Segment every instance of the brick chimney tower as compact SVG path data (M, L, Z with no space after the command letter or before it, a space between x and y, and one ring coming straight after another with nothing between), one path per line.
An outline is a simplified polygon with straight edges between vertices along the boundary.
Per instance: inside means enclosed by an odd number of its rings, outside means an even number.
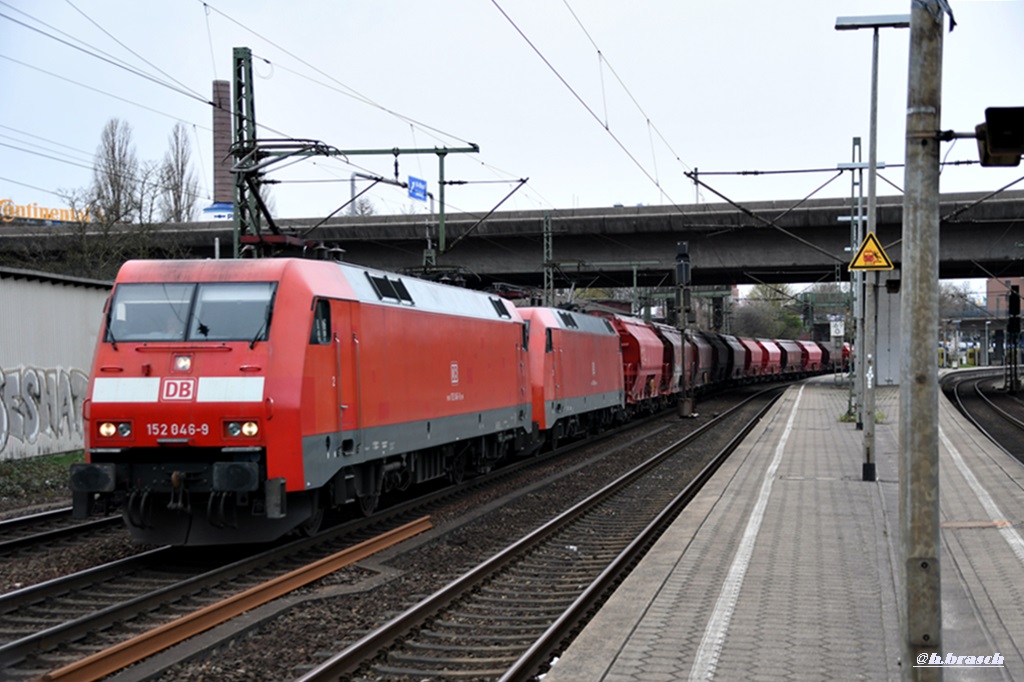
M213 165L213 200L215 204L220 203L234 204L234 179L230 171L233 161L230 156L230 149L232 141L232 129L230 82L225 80L215 80L213 84Z

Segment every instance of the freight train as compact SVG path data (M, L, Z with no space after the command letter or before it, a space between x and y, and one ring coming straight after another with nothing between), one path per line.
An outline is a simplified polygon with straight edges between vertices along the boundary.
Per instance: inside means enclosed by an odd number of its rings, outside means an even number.
M71 466L75 516L119 509L136 542L186 545L267 542L292 532L314 532L331 507L370 514L382 495L434 480L460 481L464 475L485 472L506 458L524 456L673 404L685 383L697 393L731 382L773 379L819 372L830 366L830 350L812 342L741 338L679 330L625 316L536 307L519 308L498 296L342 263L285 258L256 260L130 261L121 268L105 310L84 406L86 462Z

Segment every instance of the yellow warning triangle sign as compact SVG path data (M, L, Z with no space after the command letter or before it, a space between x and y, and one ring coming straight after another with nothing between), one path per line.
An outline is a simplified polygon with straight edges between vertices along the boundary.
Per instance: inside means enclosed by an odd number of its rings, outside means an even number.
M894 265L887 255L873 232L868 232L848 268L849 270L866 271L889 270L894 269Z

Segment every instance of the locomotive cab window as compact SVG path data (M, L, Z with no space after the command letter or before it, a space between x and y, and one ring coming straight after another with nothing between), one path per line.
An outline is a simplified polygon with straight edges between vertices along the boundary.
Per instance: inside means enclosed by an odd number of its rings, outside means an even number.
M330 309L329 302L320 298L315 304L314 316L310 339L310 344L315 345L329 345L331 342L331 332Z
M105 338L106 342L133 341L179 341L184 339L191 303L195 289L195 284L164 283L160 284L121 284L116 289L109 309Z
M275 283L209 283L199 285L189 332L190 341L259 341L267 339L276 288Z
M266 340L270 323L276 283L212 283L200 284L160 283L137 283L121 284L116 288L109 308L105 336L106 342L157 341L214 341L243 340L252 342Z

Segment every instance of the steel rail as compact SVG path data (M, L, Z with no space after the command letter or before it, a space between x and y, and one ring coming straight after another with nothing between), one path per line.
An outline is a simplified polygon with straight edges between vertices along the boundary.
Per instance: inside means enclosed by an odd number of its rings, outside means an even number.
M20 516L13 517L0 521L0 532L30 524L55 520L71 515L72 507L63 507Z
M639 561L646 552L687 506L779 398L782 392L762 408L715 456L697 475L648 525L609 565L580 595L573 603L500 678L499 682L523 681L533 679L550 660L552 655L564 646L571 637L573 629L601 604L619 582Z
M975 392L995 413L1011 424L1024 431L1024 422L997 405L981 390L980 386L981 380L975 383Z
M121 516L110 516L104 518L81 522L28 535L0 541L0 554L5 554L30 545L44 543L85 532L113 526L122 522ZM0 533L15 532L19 529L35 524L61 520L65 517L69 517L71 512L69 508L9 519L0 523Z
M85 682L98 679L181 642L195 635L354 563L428 530L433 527L428 516L416 520L254 587L76 662L45 674L41 680L69 682Z
M321 682L338 679L357 670L361 665L403 635L435 615L489 576L510 564L532 547L546 539L597 504L638 479L680 448L692 442L751 401L772 390L781 392L776 386L752 396L698 428L676 443L663 450L635 468L571 507L417 604L394 618L302 676L297 682Z
M1008 455L1013 456L997 439L993 437L967 409L960 394L960 385L976 378L975 390L980 393L976 385L983 379L999 375L996 371L972 370L961 374L969 375L960 377L950 376L944 377L944 382L948 381L951 385L951 391L955 405L960 413L980 432L992 443ZM979 374L983 375L981 377L975 376Z

